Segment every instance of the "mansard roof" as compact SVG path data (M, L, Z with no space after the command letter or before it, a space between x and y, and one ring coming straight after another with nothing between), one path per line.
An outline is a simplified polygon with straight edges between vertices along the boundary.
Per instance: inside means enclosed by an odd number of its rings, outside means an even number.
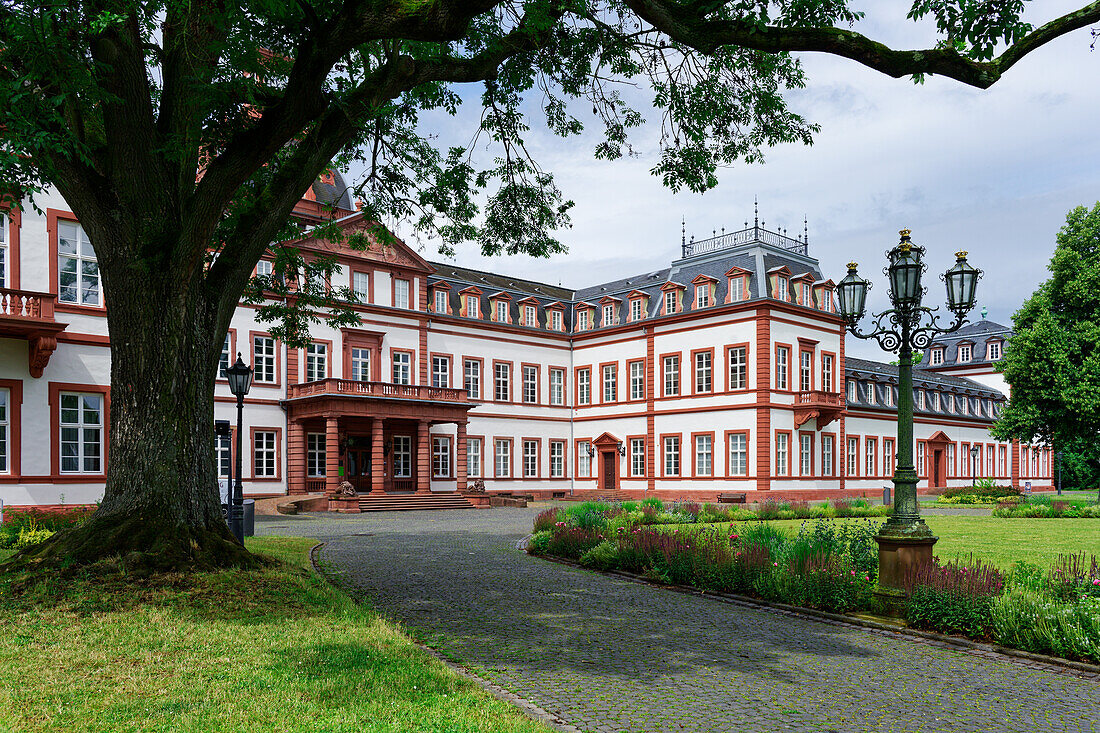
M990 365L997 362L987 359L987 345L991 342L1006 342L1013 334L1012 328L983 318L973 323L967 324L954 333L938 337L924 352L924 356L917 368L923 370L937 370L947 367L960 366ZM958 347L962 344L970 344L974 347L969 362L958 362ZM933 367L930 362L930 351L937 348L943 348L943 362Z
M913 380L915 388L938 389L998 399L1006 397L1002 393L976 381L963 377L932 372L914 367ZM891 364L851 357L845 357L845 371L850 378L884 380L897 385L900 367Z

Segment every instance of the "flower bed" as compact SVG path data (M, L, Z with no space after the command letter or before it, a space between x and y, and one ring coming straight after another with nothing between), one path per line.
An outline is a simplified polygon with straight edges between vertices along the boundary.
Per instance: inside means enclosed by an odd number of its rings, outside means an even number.
M1056 496L1032 496L1022 497L1018 503L998 505L992 512L993 516L1004 518L1100 518L1100 504L1086 499L1078 499L1060 498Z
M93 510L84 508L74 508L66 511L11 510L5 511L5 521L0 527L0 549L20 550L46 540L58 531L79 525L86 520Z
M652 503L612 505L591 502L540 513L527 547L530 554L553 556L601 570L621 570L641 575L657 582L744 595L839 613L881 611L874 593L878 561L875 537L879 525L873 521L839 523L824 519L803 523L796 535L789 535L762 520L742 526L708 526L710 506L662 505L652 499ZM939 559L905 579L910 593L904 609L909 626L986 640L1029 651L1100 663L1100 566L1095 556L1061 556L1050 570L1019 562L1007 575L972 558L941 563ZM733 508L727 514L747 511Z

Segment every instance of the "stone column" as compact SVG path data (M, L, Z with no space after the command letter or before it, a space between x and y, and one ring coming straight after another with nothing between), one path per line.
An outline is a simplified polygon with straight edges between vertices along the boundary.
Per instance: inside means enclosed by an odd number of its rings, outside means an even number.
M305 432L300 422L292 419L288 424L287 457L287 478L288 494L306 494L306 457Z
M430 479L431 473L430 468L431 454L429 432L429 423L421 419L418 423L416 454L416 494L426 494L430 492Z
M387 467L385 462L383 422L382 418L373 418L371 430L371 494L378 495L385 495L385 478Z
M467 424L464 422L458 422L457 427L455 454L455 474L457 481L457 490L461 492L467 489Z
M343 479L339 474L340 461L339 448L339 438L338 417L331 416L326 418L326 438L325 447L326 451L325 480L325 493L330 496L337 495L340 483Z

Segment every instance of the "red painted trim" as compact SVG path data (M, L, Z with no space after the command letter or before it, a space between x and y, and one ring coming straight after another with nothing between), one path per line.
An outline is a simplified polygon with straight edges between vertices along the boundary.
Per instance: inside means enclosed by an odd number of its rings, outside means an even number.
M341 339L343 356L342 379L353 379L352 360L352 349L367 349L370 353L370 376L372 381L384 381L381 369L381 356L384 333L345 328L340 330L342 335Z
M547 404L542 401L541 382L541 373L540 364L521 362L520 367L520 403L528 405L540 405ZM534 402L530 402L526 401L525 391L526 379L526 370L533 367L535 374L535 398Z
M20 289L21 264L20 247L22 216L22 211L18 208L13 207L10 201L8 202L0 203L0 210L8 216L7 252L9 261L8 270L9 277L5 287L11 289Z
M283 429L279 427L252 426L249 431L250 459L249 481L258 482L271 482L282 481L283 472L282 471ZM275 432L275 468L276 472L274 476L257 476L255 470L256 432ZM235 446L235 441L230 444Z
M249 331L249 348L253 367L256 362L255 340L256 336L271 338L273 342L275 382L270 382L254 380L254 386L261 387L282 387L282 376L281 361L283 348L281 343L273 338L270 333L263 331ZM288 362L288 382L292 384L298 384L299 374L289 375L290 366ZM295 350L294 360L297 364L297 354Z
M8 424L8 462L7 471L1 474L5 479L19 479L21 475L21 449L23 384L21 379L0 379L0 389L6 389L9 393L9 399L7 420Z
M769 308L761 308L758 312L756 320L756 387L757 391L756 424L757 445L755 473L757 477L757 490L771 490L771 410L767 405L771 399L771 384L773 377L771 371L771 358L772 354L770 329L771 317Z
M690 433L692 462L690 474L692 478L711 480L716 477L715 464L715 435L714 431L701 431ZM698 467L697 438L701 436L711 438L711 470L710 474L699 474L697 471ZM681 473L683 473L682 469L681 465Z
M62 382L48 382L48 396L50 412L50 430L51 440L50 453L51 479L75 477L82 481L93 482L106 479L110 442L110 387L100 385ZM61 392L91 393L103 395L101 462L102 473L60 473L60 396Z
M619 398L618 361L612 361L599 363L600 389L600 405L616 404L621 401ZM606 386L608 381L605 370L608 366L612 368L614 390L615 392L612 400L607 400Z
M46 208L50 284L47 291L58 296L58 301L55 307L55 312L78 313L106 316L106 302L103 284L102 272L100 276L100 305L92 306L67 303L61 303L59 299L58 242L58 220L79 224L79 220L74 213L66 210Z
M498 360L494 359L492 365L491 401L502 404L511 404L516 402L514 392L514 362L509 360ZM505 365L508 367L507 372L507 399L501 400L497 398L497 365Z
M464 390L467 388L465 378L465 370L466 362L476 362L478 365L478 383L477 396L470 399L475 399L479 401L485 401L484 385L486 377L484 369L484 359L479 357L465 356L462 357L462 386Z
M715 381L715 349L712 347L707 348L695 349L690 352L692 369L691 395L710 395L714 393ZM709 353L710 357L710 389L701 391L697 389L698 385L699 370L698 365L697 356L704 353Z

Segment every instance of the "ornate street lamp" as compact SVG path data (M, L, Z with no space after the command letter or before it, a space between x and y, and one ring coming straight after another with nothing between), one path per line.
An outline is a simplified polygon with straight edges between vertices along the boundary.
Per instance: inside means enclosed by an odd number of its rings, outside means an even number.
M237 425L236 446L235 479L228 507L230 531L242 545L244 536L243 487L241 480L242 466L242 439L243 403L253 381L253 369L246 365L238 352L238 359L226 372L230 390L237 399Z
M866 296L871 284L858 276L856 263L848 263L848 273L837 286L840 313L852 334L861 339L875 339L884 350L897 353L899 357L897 456L894 478L894 511L875 538L879 548L879 593L889 605L896 605L904 595L904 578L909 569L932 561L932 547L937 540L920 516L916 490L917 476L914 465L912 350L926 348L937 335L954 332L966 323L965 316L974 307L977 282L982 273L966 263L966 252L957 253L957 263L942 276L946 284L948 310L954 314L954 322L946 328L940 327L936 309L922 306L921 301L926 290L921 283L921 276L926 270L923 260L925 249L912 243L909 230L901 230L899 244L887 253L888 265L884 270L889 280L892 309L872 315L874 328L865 334L857 327L865 312Z
M978 462L981 449L978 445L972 445L970 449L972 481L972 488L976 487L976 482L979 464Z

